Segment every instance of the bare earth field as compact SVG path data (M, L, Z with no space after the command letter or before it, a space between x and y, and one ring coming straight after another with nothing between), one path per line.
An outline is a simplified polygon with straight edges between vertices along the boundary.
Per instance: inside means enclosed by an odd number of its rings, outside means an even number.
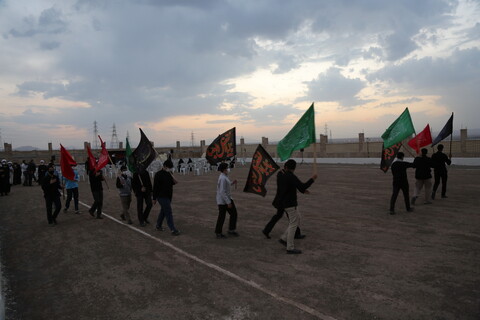
M303 231L308 237L296 241L296 247L304 251L302 255L286 255L284 247L276 241L287 225L287 218L281 220L272 233L272 239L266 239L260 231L275 211L271 204L277 186L274 176L267 184L268 193L265 198L242 191L248 172L248 166L234 169L230 177L239 179L239 186L233 193L239 213L238 230L240 237L217 240L214 234L217 211L215 200L217 172L199 176L176 174L179 184L174 187L173 208L175 223L182 234L176 238L167 231L156 231L153 226L159 211L158 203L152 210L149 227L140 227L136 219L135 199L130 210L135 225L129 226L118 221L121 208L114 181L107 178L110 189L105 189L104 220L93 219L82 204L80 215L61 212L56 227L48 227L41 187L14 186L10 196L0 198L0 249L7 292L6 319L236 319L480 319L480 167L452 167L449 172L449 199L436 199L433 205L424 205L420 197L414 213L405 212L402 194L397 201L396 216L388 215L388 205L391 192L391 173L384 174L374 165L318 165L319 178L310 189L311 195L299 195ZM89 205L92 201L89 184L80 182L80 201ZM312 165L300 165L295 173L305 182L312 174ZM414 175L410 170L410 188L413 195Z

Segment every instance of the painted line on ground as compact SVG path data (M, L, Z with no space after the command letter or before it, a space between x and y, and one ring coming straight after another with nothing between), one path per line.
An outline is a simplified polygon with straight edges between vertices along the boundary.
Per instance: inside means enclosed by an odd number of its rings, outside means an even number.
M269 295L275 299L284 303L295 307L322 320L337 320L337 319L322 313L308 306L290 299L283 297L253 281L245 279L238 275L212 263L206 261L177 247L170 243L159 238L157 238L148 233L133 226L125 223L107 214L102 211L102 215L121 225L139 233L149 238L158 242L184 256L209 268L219 272L229 277ZM80 201L79 202L80 204L90 209L90 206Z

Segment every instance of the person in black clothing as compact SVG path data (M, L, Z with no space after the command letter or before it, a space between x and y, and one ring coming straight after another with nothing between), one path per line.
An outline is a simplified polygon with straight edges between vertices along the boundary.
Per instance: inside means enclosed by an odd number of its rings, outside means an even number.
M275 199L273 205L277 210L277 211L275 215L273 215L269 222L267 224L262 231L266 238L270 240L270 233L276 224L283 216L285 212L285 208L276 206L275 203L278 203L278 198L276 202ZM278 185L286 171L287 170L285 166L284 165L284 169L283 169L277 173L277 190L280 189ZM305 238L305 235L302 235L301 232L300 227L297 227L295 234L295 239L301 239Z
M38 167L38 176L37 180L39 185L43 184L42 183L42 180L44 177L48 169L47 164L46 166L43 159L42 161L41 159L40 164Z
M401 189L402 190L407 211L412 213L413 209L410 207L409 188L408 179L406 171L409 168L414 168L413 163L403 161L404 157L404 152L398 152L397 156L397 160L392 164L391 169L393 177L393 191L390 202L390 214L393 215L395 214L395 203L399 193Z
M181 157L178 162L178 170L176 171L180 172L181 166L183 163L184 165L184 161Z
M33 159L32 158L27 167L28 173L28 186L32 186L32 178L36 183L36 179L37 180L35 176L36 166Z
M298 205L297 200L297 190L308 195L308 189L317 178L317 174L315 174L305 183L301 182L294 173L296 166L296 160L290 159L285 163L284 168L277 176L277 191L272 204L277 210L281 209L286 213L289 220L289 225L281 237L279 242L286 246L287 252L289 254L299 254L303 251L294 248L294 237L301 218L300 213L297 208Z
M13 185L17 185L21 184L21 180L22 172L20 165L16 162L14 162L13 165Z
M435 199L436 192L441 180L442 184L442 188L441 195L442 198L447 198L446 192L448 173L447 168L445 164L451 165L451 155L448 156L442 152L445 147L440 143L437 147L437 152L432 155L432 160L434 167L434 183L432 193L432 199Z
M157 200L161 207L157 221L156 226L156 230L163 230L162 226L164 218L166 218L167 224L173 236L174 235L179 235L180 233L175 227L173 219L171 204L173 193L173 185L177 184L176 180L173 176L172 171L173 165L172 161L169 159L163 163L163 168L156 173L154 177L153 192L153 203L155 204Z
M8 195L10 191L10 169L5 159L3 159L0 164L0 194L1 196L6 195Z
M49 165L47 173L42 180L42 188L44 193L44 197L46 202L47 217L48 223L52 226L56 225L57 223L56 219L61 209L60 192L61 188L60 180L55 172L55 168L53 165ZM55 210L52 215L52 208L53 204L55 206Z
M416 179L414 195L411 200L411 205L415 205L416 200L420 194L422 188L425 187L425 200L424 204L433 204L430 200L431 184L431 177L432 179L431 171L431 167L433 167L433 164L431 160L427 155L429 151L425 148L422 148L421 151L422 155L415 158L413 164L416 169L415 172L415 177Z
M152 185L149 174L147 170L143 170L140 172L135 172L133 176L132 186L137 202L137 214L140 226L144 226L149 223L148 219L152 206ZM146 205L145 210L143 209L143 205L144 201Z
M103 197L103 188L102 181L105 180L101 170L96 171L92 170L89 175L90 186L94 202L90 208L89 212L92 217L95 217L95 211L97 212L96 217L98 219L103 219L102 215Z

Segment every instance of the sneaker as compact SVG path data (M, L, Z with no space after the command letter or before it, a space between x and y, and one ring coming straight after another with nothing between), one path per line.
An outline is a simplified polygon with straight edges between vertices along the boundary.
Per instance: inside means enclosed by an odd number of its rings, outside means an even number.
M448 196L444 195L442 195L441 198L448 198Z
M75 214L80 214L80 211L79 210L75 210Z
M293 237L296 239L303 239L307 236L303 234L304 235L300 235Z
M223 234L221 233L220 233L218 234L216 234L216 238L219 239L223 239L227 237Z
M178 230L175 230L170 233L174 236L176 236L180 235L180 232Z
M150 223L147 219L143 222L145 222L145 224L150 224Z
M90 210L89 209L89 214L93 217L95 217L94 212Z
M411 208L407 209L407 212L413 212L414 210L414 208Z
M415 205L415 204L417 197L415 197L415 196L411 198L411 205Z
M394 210L390 210L389 213L391 215L395 215L395 211Z
M146 223L145 222L141 222L138 224L142 227L146 226Z
M68 208L64 208L63 212L66 213L68 210Z
M262 232L267 239L271 239L270 235L269 237L269 232L268 234L265 230L262 230Z
M228 234L228 235L236 237L240 236L239 235L236 231L232 230L230 231L229 229Z
M127 220L125 219L125 215L123 214L122 214L120 216L123 221Z
M301 250L297 249L293 249L291 250L286 250L287 254L301 254L302 252Z
M283 245L286 246L287 246L287 242L282 239L279 239L278 242Z
M164 231L164 228L160 226L156 226L156 230L160 231Z

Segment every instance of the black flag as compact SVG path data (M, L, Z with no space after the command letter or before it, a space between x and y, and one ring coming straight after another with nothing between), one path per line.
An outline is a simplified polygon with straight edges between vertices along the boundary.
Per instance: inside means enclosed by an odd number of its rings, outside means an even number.
M438 135L433 141L432 143L432 147L453 133L453 112L451 116L443 128Z
M206 151L206 158L210 164L214 165L225 160L232 158L236 155L236 129L235 127L220 135L210 144Z
M390 166L396 157L397 154L402 145L402 143L400 142L388 148L384 148L384 145L382 145L382 156L380 165L380 169L386 173L388 170Z
M141 134L141 139L136 149L134 150L129 159L132 163L136 171L140 172L147 169L147 168L151 163L157 156L157 151L153 148L152 144L141 129L139 129Z
M252 162L246 184L243 191L265 196L267 192L265 185L270 176L272 176L279 168L279 167L265 149L259 144L252 158Z

